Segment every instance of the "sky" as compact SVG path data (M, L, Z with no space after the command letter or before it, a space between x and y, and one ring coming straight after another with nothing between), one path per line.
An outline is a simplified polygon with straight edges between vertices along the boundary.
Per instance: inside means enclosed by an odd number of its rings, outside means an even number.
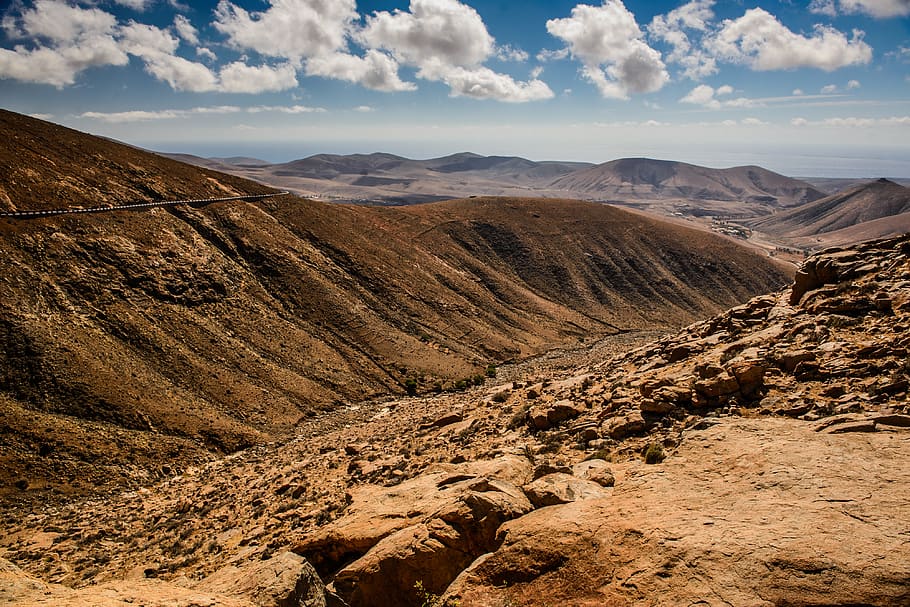
M390 152L418 159L468 151L489 155L517 155L536 160L606 161L631 155L677 160L717 167L757 164L793 176L910 177L910 0L643 1L485 0L15 0L0 3L0 107L155 150L215 157L248 156L278 162L320 153Z

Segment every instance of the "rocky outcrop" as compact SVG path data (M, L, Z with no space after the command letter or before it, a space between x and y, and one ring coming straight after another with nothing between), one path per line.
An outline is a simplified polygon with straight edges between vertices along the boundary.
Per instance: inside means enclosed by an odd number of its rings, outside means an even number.
M414 585L419 581L426 592L441 593L455 577L477 557L495 548L497 531L502 523L530 512L534 508L519 487L531 479L531 465L526 458L507 456L489 461L442 468L391 488L364 486L356 491L347 515L293 549L310 559L323 571L332 575L332 587L350 606L420 605L422 601Z
M611 498L580 501L541 509L502 526L503 545L470 566L449 588L445 597L464 607L555 604L576 605L667 605L722 604L763 606L786 605L905 605L910 599L910 563L907 558L905 522L910 510L904 496L909 479L910 434L823 435L813 431L812 425L783 419L730 419L705 430L688 430L678 450L657 469L638 462L622 466L622 477Z

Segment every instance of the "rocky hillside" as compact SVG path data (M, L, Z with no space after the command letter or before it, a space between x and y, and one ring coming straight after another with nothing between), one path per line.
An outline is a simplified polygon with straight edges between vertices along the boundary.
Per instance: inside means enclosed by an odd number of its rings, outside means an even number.
M678 327L787 281L784 270L730 242L597 205L573 202L485 199L451 202L416 210L333 206L285 195L257 203L234 202L20 220L0 218L0 435L0 498L15 503L66 500L69 495L146 484L214 456L280 438L315 414L381 395L459 389L483 376L488 366L594 337L644 329ZM139 200L195 199L271 191L256 183L175 162L127 146L7 112L0 112L0 190L6 210L115 206Z
M789 289L761 297L628 352L606 342L499 370L499 383L465 393L364 403L309 420L290 444L257 447L111 499L36 512L10 511L3 518L0 596L18 604L86 605L88 596L107 596L111 605L281 605L292 599L307 605L611 605L733 604L738 605L906 605L910 599L906 522L910 516L910 411L908 407L910 328L910 236L811 256Z

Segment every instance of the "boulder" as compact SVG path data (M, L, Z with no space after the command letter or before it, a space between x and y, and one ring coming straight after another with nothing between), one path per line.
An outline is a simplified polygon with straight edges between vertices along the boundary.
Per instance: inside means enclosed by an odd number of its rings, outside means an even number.
M739 384L735 378L725 373L722 373L706 379L697 380L694 384L694 388L696 392L705 397L711 399L733 394L739 391Z
M765 373L767 369L767 364L762 360L744 360L731 363L728 368L728 372L735 378L740 388L740 392L745 395L749 395L753 394L762 386Z
M209 592L233 596L246 596L256 607L326 607L325 592L324 585L313 567L302 557L290 552L283 552L267 560L256 562L241 568L233 566L224 567L197 584L194 588Z
M616 439L620 439L642 432L646 427L646 421L642 416L640 411L633 411L623 416L614 418L609 421L609 428L608 432L610 437Z
M780 354L778 358L778 362L782 368L789 372L793 372L799 363L806 361L814 361L816 358L816 354L810 350L802 349L794 349L792 350L788 350Z
M537 508L573 502L578 500L604 498L611 494L595 481L580 479L572 475L561 473L554 473L538 479L522 488L532 504Z
M603 487L613 487L615 483L615 478L609 465L605 460L599 459L592 459L577 463L572 468L573 475L579 478L592 481Z

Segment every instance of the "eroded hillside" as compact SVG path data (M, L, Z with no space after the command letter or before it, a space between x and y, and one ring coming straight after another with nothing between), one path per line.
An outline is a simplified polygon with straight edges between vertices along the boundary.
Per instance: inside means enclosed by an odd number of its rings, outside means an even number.
M787 282L786 271L733 243L602 206L566 201L471 199L412 209L376 209L328 205L285 195L255 204L239 202L22 220L0 219L0 406L4 414L0 493L7 504L66 500L68 495L143 485L215 456L286 436L313 414L382 395L447 389L485 372L487 366L604 335L679 326ZM37 120L2 111L2 191L7 209L27 210L270 192L259 184L189 166Z

